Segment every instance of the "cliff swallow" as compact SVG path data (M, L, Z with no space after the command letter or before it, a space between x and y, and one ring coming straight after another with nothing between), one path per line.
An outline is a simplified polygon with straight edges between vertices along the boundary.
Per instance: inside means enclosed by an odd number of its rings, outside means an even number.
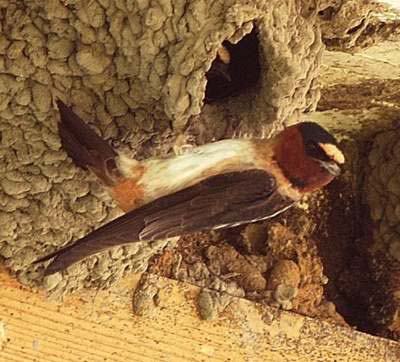
M246 35L237 43L233 44L225 40L218 50L217 55L211 66L210 70L206 73L207 83L205 94L205 102L208 103L226 98L226 97L239 94L244 90L256 84L260 74L259 53L257 35L255 30Z
M279 214L289 208L305 194L319 189L333 180L340 172L340 165L346 161L334 137L316 123L306 122L288 127L274 138L265 140L243 139L224 140L197 147L182 155L161 159L151 159L139 162L115 151L62 102L58 101L61 118L59 130L63 147L77 165L91 170L96 174L120 207L126 213L82 238L42 258L38 262L54 258L46 270L46 275L65 270L69 266L89 256L105 249L139 240L149 241L178 236L199 231L226 228L267 219Z
M225 46L221 46L217 51L217 56L213 62L210 69L206 74L208 81L212 81L220 78L228 82L231 82L231 76L229 72L229 65L231 60L229 51Z

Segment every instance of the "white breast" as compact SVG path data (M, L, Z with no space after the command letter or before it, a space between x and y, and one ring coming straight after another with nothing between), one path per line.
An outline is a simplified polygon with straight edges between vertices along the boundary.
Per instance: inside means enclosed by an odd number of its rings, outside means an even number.
M144 189L147 201L175 192L192 185L207 177L223 172L236 171L248 168L254 167L254 154L249 140L225 140L212 143L195 148L184 154L166 159L158 159L145 161L144 164L146 171L139 183Z

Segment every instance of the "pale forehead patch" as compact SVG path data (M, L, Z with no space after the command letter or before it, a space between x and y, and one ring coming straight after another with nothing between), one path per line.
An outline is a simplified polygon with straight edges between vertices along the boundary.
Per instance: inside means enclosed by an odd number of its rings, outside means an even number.
M319 143L319 145L323 150L328 157L334 161L339 164L343 164L345 162L345 158L343 154L340 150L336 145L332 144Z

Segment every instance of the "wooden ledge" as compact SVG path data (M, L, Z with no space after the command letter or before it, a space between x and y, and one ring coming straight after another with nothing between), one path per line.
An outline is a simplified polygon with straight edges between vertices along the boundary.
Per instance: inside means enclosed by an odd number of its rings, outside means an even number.
M3 337L3 346L0 352L0 361L17 362L39 361L48 362L96 361L141 362L166 361L170 362L231 361L271 362L280 361L313 362L346 361L391 362L400 361L400 344L288 312L279 311L237 298L216 321L200 321L195 306L194 299L200 288L163 278L159 278L160 294L160 304L152 311L141 317L132 314L132 292L141 275L134 275L125 279L111 290L97 292L91 291L72 296L61 304L48 301L44 295L27 290L2 272L0 276L0 344Z

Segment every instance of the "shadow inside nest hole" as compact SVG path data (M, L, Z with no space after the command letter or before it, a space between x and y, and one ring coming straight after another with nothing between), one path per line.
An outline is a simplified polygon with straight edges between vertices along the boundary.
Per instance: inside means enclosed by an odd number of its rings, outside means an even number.
M259 58L259 41L256 26L252 31L246 35L237 43L233 44L228 41L224 41L218 50L217 55L212 64L209 71L206 74L207 82L204 102L208 104L215 102L221 101L229 97L238 96L242 94L257 84L260 77L261 68Z

